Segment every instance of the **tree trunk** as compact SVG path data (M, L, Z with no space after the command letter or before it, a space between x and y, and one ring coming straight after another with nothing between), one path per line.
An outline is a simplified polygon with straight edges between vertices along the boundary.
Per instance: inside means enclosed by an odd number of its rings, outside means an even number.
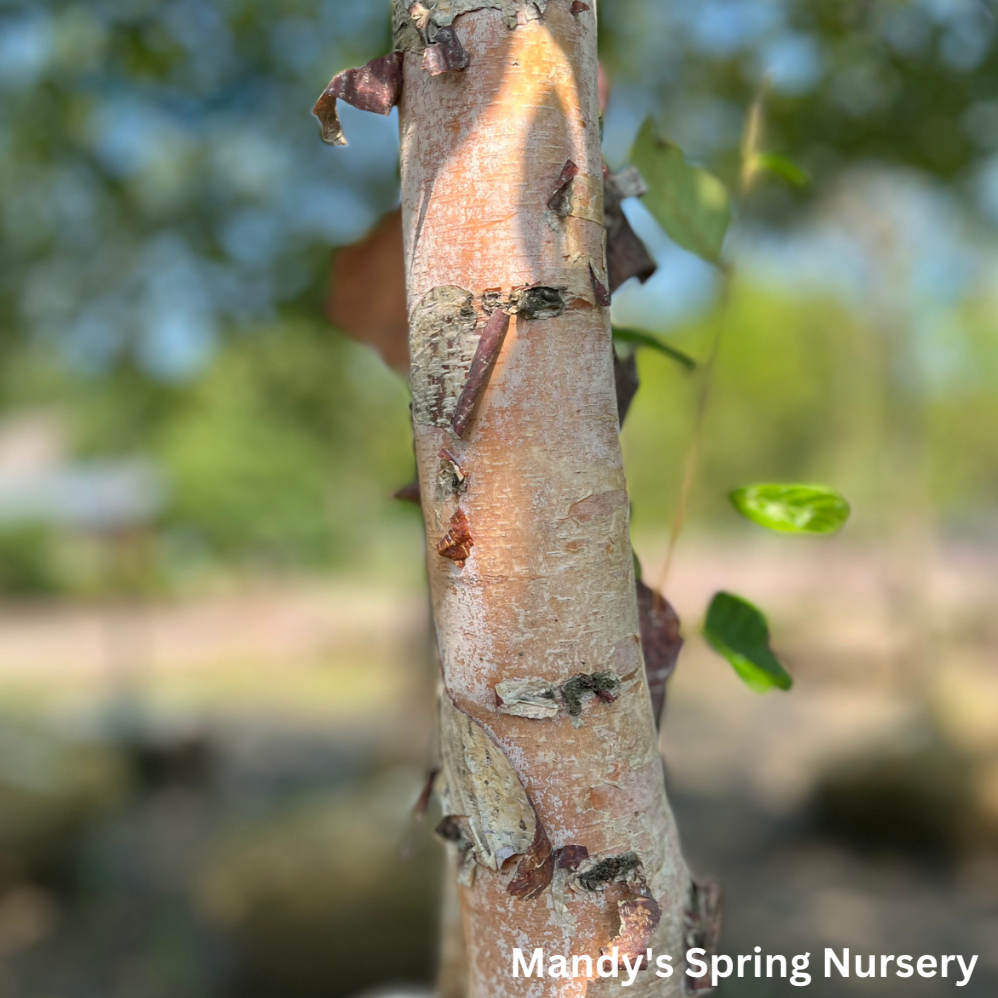
M627 994L677 996L684 990L688 908L694 895L669 808L642 656L613 370L602 213L603 181L598 104L595 1L439 0L427 8L395 0L396 48L405 51L400 117L403 220L410 320L414 433L428 540L429 574L442 669L441 726L443 833L457 863L472 996L595 994L628 979L567 979L525 981L513 977L513 948L553 956L617 954L671 956L673 974L664 979L646 966Z

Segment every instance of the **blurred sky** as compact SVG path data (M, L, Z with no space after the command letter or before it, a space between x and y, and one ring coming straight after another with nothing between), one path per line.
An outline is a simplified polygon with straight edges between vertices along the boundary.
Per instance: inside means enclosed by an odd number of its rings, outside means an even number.
M403 386L322 319L332 249L362 236L398 198L397 121L342 108L349 148L324 147L309 109L332 74L384 52L389 42L387 6L338 0L5 0L0 18L0 414L57 406L69 431L68 450L94 458L150 459L165 469L170 517L207 547L284 544L301 554L332 543L321 521L369 525L389 515L369 497L389 493L411 474ZM827 477L850 460L818 461L836 432L822 413L865 411L865 435L876 440L875 408L882 407L887 436L868 448L900 452L905 408L952 494L963 490L974 508L995 504L998 474L981 456L998 420L986 386L998 373L998 300L998 45L993 0L616 0L601 9L601 57L614 86L604 125L606 159L618 168L643 117L734 187L746 110L768 80L766 149L795 159L813 178L804 190L765 178L739 210L727 249L754 304L742 311L749 328L780 324L769 362L784 385L821 375L820 350L859 370L812 392L809 443L790 440L805 415L786 404L765 421L773 386L760 381L714 429L720 438L752 411L757 433L739 451L756 454L757 473ZM701 355L718 285L712 268L672 244L634 200L625 208L661 264L645 287L631 282L614 299L615 321L675 336ZM690 393L640 358L649 386L624 439L630 452L648 454L662 426L684 427ZM629 467L641 503L671 490L684 441L668 434L657 442L656 472ZM828 318L833 301L841 331L796 371L780 367ZM735 483L735 452L704 471L714 493ZM750 367L754 334L735 332L727 364Z
M349 149L322 148L307 110L329 75L385 49L387 18L379 3L198 0L91 2L7 0L0 15L0 190L3 194L4 312L15 333L59 339L80 369L101 368L134 341L141 366L160 378L182 378L198 372L227 331L257 322L315 285L322 248L355 240L396 196L396 123L344 109ZM951 301L977 282L993 281L995 262L987 221L998 221L998 85L994 77L995 14L984 0L800 4L785 0L718 0L695 4L620 0L601 11L608 64L617 83L605 128L607 159L620 165L641 119L649 112L694 158L722 163L739 141L747 93L768 76L775 103L861 123L896 97L903 73L896 63L930 61L953 87L980 72L954 126L972 147L955 171L943 162L944 177L927 176L922 163L895 162L888 180L841 178L874 158L875 149L825 150L813 134L805 148L784 149L828 183L792 219L793 239L749 223L737 242L738 255L768 276L796 287L802 280L860 296L883 277L849 218L821 213L819 202L848 195L878 206L905 254L911 304ZM624 293L617 311L661 330L706 303L711 291L710 273L639 221L664 266L649 287ZM938 113L927 96L925 116Z

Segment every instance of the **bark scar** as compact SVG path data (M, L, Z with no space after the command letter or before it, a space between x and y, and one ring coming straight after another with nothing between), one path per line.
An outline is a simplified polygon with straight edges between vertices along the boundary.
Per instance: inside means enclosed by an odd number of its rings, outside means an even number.
M427 32L435 28L450 26L459 15L482 9L498 9L502 14L506 28L513 29L526 20L535 20L543 17L548 0L421 0L415 4L407 0L393 0L393 34L395 50L400 52L411 51L422 52L432 39L427 39Z

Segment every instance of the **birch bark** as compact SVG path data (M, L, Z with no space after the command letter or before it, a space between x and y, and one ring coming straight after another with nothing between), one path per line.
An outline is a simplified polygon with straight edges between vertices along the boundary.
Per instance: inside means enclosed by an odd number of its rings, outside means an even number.
M600 304L605 276L595 3L449 2L413 8L396 0L396 47L405 50L400 118L403 221L411 333L414 433L428 540L428 566L442 668L443 772L439 781L454 851L464 861L460 897L473 998L601 994L620 986L612 978L519 980L512 976L512 949L597 958L627 934L673 960L673 976L664 980L646 968L626 994L670 998L683 994L685 915L692 891L666 795L640 645L627 496L621 457L608 310ZM463 439L449 425L479 338L497 307L512 315L507 334ZM424 69L424 49L437 29L433 17L453 31L467 55L467 69L434 74ZM568 162L579 168L559 211L548 207ZM509 893L522 880L526 853L528 882L544 888L530 898ZM504 776L507 759L521 792Z

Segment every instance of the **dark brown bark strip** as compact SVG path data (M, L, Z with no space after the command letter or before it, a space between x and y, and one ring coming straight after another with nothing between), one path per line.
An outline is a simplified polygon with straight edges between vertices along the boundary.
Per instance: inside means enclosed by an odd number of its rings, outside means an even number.
M394 51L388 55L375 59L362 67L343 71L333 78L313 108L313 114L321 121L323 142L334 145L346 145L335 104L339 99L361 110L387 115L397 103L401 93L403 55Z
M509 314L497 309L491 316L480 337L472 362L467 381L459 398L452 422L453 430L458 437L463 438L466 432L476 405L485 386L490 372L501 350L510 322Z

